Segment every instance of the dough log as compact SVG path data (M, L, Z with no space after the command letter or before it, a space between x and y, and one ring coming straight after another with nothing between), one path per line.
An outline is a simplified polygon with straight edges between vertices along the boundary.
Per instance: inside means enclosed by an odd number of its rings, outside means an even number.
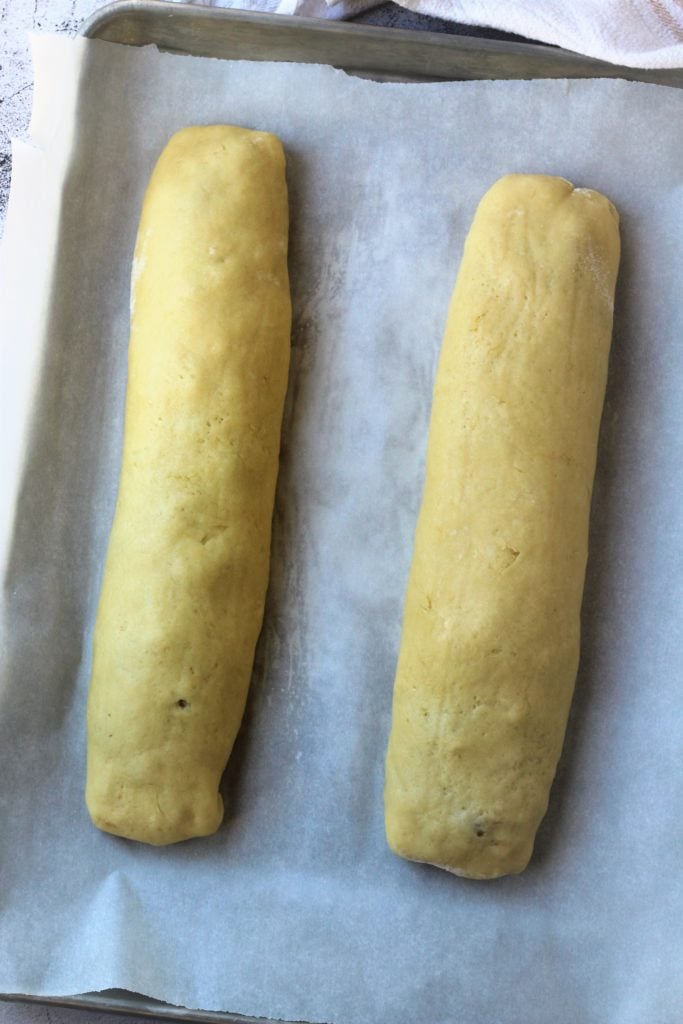
M426 476L406 596L386 766L385 815L388 844L400 856L437 865L463 876L481 879L519 872L527 865L560 755L578 666L580 612L587 554L589 514L599 428L605 390L619 252L618 215L606 197L554 177L513 174L498 181L482 199L468 237L449 313L435 384L427 454Z
M94 635L92 673L87 713L88 739L86 802L94 824L105 831L148 843L165 844L215 832L223 817L218 785L242 718L262 616L269 572L271 522L278 465L282 413L288 373L291 317L287 264L288 212L283 148L274 136L232 126L186 128L173 137L158 160L146 193L136 245L132 282L129 366L122 468Z

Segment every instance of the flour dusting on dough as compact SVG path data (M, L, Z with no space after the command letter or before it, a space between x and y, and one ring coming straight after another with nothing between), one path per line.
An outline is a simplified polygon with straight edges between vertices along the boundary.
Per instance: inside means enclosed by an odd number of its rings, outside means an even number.
M605 259L594 247L589 245L582 251L580 260L581 266L587 270L595 283L600 298L606 305L612 314L614 309L614 295L608 266Z
M147 231L143 237L139 240L135 250L132 266L131 274L130 297L130 316L133 317L135 308L136 288L138 282L145 267L147 245L149 238L149 231Z

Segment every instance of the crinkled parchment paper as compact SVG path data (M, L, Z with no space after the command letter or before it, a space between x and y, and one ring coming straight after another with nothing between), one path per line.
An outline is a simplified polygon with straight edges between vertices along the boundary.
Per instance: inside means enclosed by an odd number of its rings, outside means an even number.
M5 622L0 708L0 990L55 995L117 986L193 1007L336 1024L680 1024L682 1002L681 516L683 92L615 81L381 85L318 67L215 62L105 44L40 37L35 40L37 90L31 142L17 147L14 187L3 254L3 443L8 466L2 480ZM530 868L519 877L479 884L397 859L384 846L382 811L383 763L403 595L420 492L433 373L463 240L479 197L498 176L511 171L548 172L606 192L622 212L623 248L610 376L601 440L584 611L583 656L563 760ZM117 484L125 381L129 269L142 192L156 157L172 131L187 123L229 122L276 131L287 149L292 221L293 359L274 532L272 584L245 723L225 778L226 822L215 837L161 850L99 834L90 824L83 804L85 703L93 616Z

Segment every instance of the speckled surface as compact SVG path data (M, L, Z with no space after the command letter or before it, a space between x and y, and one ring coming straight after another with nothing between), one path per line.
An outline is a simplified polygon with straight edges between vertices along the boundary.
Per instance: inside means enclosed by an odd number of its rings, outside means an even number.
M58 32L73 35L86 17L102 4L99 0L0 0L0 224L3 224L9 190L11 171L11 138L25 137L30 117L32 93L32 73L29 43L29 33L33 31Z

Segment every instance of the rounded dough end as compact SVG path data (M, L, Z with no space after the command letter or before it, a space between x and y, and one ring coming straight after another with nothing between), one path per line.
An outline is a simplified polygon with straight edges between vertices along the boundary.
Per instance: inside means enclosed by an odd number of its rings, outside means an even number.
M198 794L189 790L184 800L175 800L166 811L162 806L163 795L151 786L121 790L114 794L95 791L95 786L88 786L86 793L86 805L93 824L102 831L124 838L157 846L169 845L190 839L213 835L221 825L224 814L223 800L219 792Z

